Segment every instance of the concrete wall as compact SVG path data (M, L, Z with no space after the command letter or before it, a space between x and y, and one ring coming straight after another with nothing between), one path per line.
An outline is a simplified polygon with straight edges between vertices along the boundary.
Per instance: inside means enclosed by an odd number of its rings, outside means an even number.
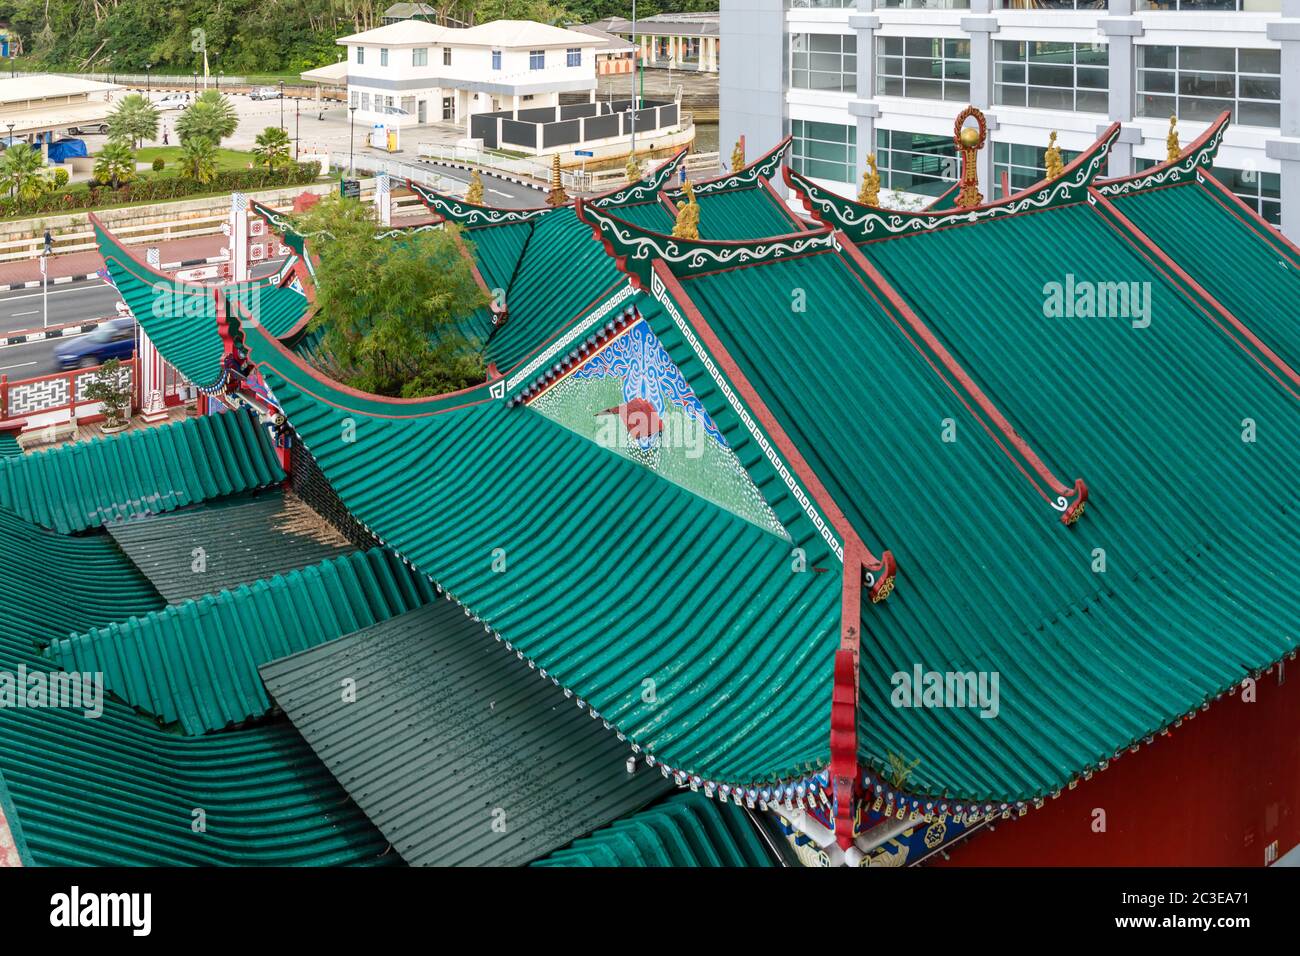
M742 135L746 136L748 160L760 155L785 136L784 0L721 0L721 29L727 51L719 77L720 120L719 148L727 163L736 140Z

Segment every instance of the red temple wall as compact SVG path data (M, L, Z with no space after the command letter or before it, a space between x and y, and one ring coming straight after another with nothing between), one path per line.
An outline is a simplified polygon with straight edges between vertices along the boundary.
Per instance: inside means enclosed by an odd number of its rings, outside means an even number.
M1279 686L1277 670L1258 679L1255 703L1243 702L1240 689L1135 753L1127 752L1103 771L1022 818L997 824L994 832L981 831L949 849L949 861L935 856L932 865L974 866L1043 865L1078 866L1263 866L1267 846L1276 839L1280 856L1300 843L1300 666L1290 661ZM1106 832L1093 832L1094 809L1105 810Z

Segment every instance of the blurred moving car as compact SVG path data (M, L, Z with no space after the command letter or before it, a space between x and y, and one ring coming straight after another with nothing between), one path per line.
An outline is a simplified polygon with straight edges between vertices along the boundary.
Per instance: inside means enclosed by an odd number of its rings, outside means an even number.
M276 99L281 98L282 94L278 88L269 86L264 86L253 89L249 94L250 99L257 100Z
M65 370L98 366L111 359L127 360L133 356L135 345L135 320L130 317L119 317L101 325L91 333L60 341L54 348L55 359L61 369Z
M80 126L68 127L68 133L72 135L86 135L97 134L104 135L109 132L109 127L107 123L96 123Z
M184 109L189 106L191 98L189 93L174 92L166 94L153 104L159 110L171 110Z

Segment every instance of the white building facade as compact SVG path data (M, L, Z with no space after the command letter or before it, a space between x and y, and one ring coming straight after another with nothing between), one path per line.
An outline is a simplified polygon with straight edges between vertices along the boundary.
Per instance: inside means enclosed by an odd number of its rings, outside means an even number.
M1026 186L1043 176L1049 134L1054 130L1067 159L1093 142L1101 130L1118 120L1123 130L1106 174L1122 176L1164 159L1170 114L1177 114L1181 142L1186 145L1226 108L1234 117L1215 167L1230 188L1293 238L1300 238L1300 0L722 0L721 32L730 52L720 79L721 137L724 152L743 134L754 156L788 133L794 136L792 163L801 171L842 194L853 195L870 153L876 154L884 189L934 197L950 186L960 171L951 132L955 115L969 103L985 110L990 142L980 154L981 189L990 199Z
M444 27L418 20L403 20L339 39L338 43L346 48L348 100L358 123L382 122L395 127L442 122L465 124L469 116L483 112L553 106L564 92L587 91L592 98L596 90L595 39L589 35L529 21L495 21L464 29Z

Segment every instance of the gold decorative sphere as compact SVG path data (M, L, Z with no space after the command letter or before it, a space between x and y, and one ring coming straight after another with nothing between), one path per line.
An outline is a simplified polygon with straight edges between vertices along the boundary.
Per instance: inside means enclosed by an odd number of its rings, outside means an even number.
M980 138L980 132L977 126L968 126L961 128L960 137L963 146L974 149L978 145Z

